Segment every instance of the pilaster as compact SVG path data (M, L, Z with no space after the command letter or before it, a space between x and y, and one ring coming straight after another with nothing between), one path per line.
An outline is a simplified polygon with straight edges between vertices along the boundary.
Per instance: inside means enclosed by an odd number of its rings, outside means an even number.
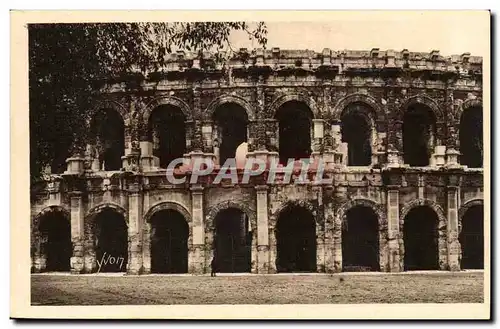
M84 215L85 211L83 206L82 193L74 191L70 193L71 211L70 210L71 222L71 239L73 247L73 251L72 256L70 260L71 272L77 274L84 273Z
M399 190L400 186L396 185L388 185L387 188L387 212L388 244L388 270L391 272L397 272L402 271L400 261L400 250L399 241L400 237L399 214Z
M460 271L460 260L461 250L458 238L458 204L459 186L458 182L459 176L455 175L450 175L447 188L447 242L448 268L452 271Z
M134 176L134 181L130 182L128 194L128 217L129 221L128 230L128 239L129 257L127 267L127 273L132 274L140 274L143 268L142 247L142 240L143 216L142 212L143 208L143 202L141 192L140 176Z
M268 222L269 224L268 215L268 187L264 185L260 186L255 187L257 194L257 247L258 251L257 260L257 273L269 273L270 256L269 249L269 237Z
M210 266L210 262L206 263L206 253L211 250L206 250L212 246L205 246L205 232L204 221L203 186L191 186L192 208L192 244L189 248L188 263L189 269L189 273L198 274L209 272L208 266Z

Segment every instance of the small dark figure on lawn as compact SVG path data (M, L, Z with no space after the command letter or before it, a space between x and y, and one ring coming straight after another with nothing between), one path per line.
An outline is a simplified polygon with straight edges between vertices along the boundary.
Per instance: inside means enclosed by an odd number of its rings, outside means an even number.
M211 277L216 277L217 268L216 263L216 259L215 255L212 259L211 264Z

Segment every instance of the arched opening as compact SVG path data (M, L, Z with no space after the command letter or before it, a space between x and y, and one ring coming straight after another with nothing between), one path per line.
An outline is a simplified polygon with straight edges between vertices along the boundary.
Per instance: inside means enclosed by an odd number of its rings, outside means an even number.
M403 137L404 159L405 164L412 166L428 166L430 162L430 158L435 145L436 129L436 121L435 116L431 109L427 106L422 104L416 104L407 108L403 120Z
M461 267L464 269L484 269L484 220L483 205L473 205L465 213L462 219L462 228L459 239L462 249Z
M251 272L251 255L252 235L250 229L249 217L241 210L234 208L229 208L220 211L215 218L214 254L217 272L228 273L247 272Z
M70 271L70 259L72 255L71 228L70 219L60 211L55 210L42 216L40 219L39 229L41 241L41 252L46 258L46 271Z
M123 216L115 210L110 208L104 209L95 216L95 219L96 257L99 272L125 272L127 268L128 254L128 238L127 225Z
M378 218L373 209L365 206L356 206L347 211L345 220L342 224L342 267L343 271L380 271L379 258L379 231Z
M483 167L483 128L482 107L477 106L465 110L461 116L459 136L461 156L460 163L472 168L479 168Z
M289 101L282 105L276 112L275 119L278 120L279 128L279 162L286 165L289 159L296 159L309 158L311 153L311 131L313 115L309 107L304 103L296 101Z
M166 168L175 159L182 158L186 150L186 134L185 117L180 108L170 105L161 105L154 109L151 114L148 124L149 140L153 145L153 155L159 158L160 168Z
M91 127L92 133L95 139L100 168L107 171L116 170L120 170L122 166L122 157L124 154L125 147L124 138L124 124L122 118L119 113L112 109L102 109L95 114Z
M151 236L151 273L187 273L188 269L188 248L189 226L182 214L174 210L169 209L156 212L151 218L152 233Z
M429 206L420 206L411 209L404 219L404 266L405 270L435 270L439 269L438 232L438 216Z
M316 272L316 227L314 217L308 210L303 207L297 206L289 206L281 212L278 219L276 228L277 250L277 268L278 272Z
M228 158L236 158L236 151L239 146L247 141L247 135L248 117L244 108L237 104L233 103L225 103L217 108L213 114L213 119L215 124L214 129L214 144L218 145L219 159L219 164L223 165Z
M348 166L370 166L372 159L372 124L369 115L371 108L362 103L353 103L346 108L342 114L341 119L341 128L342 142L348 143L348 151L347 160Z

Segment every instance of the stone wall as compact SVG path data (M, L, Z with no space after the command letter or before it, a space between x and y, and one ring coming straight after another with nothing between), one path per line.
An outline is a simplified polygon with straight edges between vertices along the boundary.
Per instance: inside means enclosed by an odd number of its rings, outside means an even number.
M342 270L342 223L349 208L361 205L370 208L377 216L379 225L380 271L398 271L404 270L404 218L416 206L429 206L439 218L439 268L445 270L458 270L460 253L458 238L461 217L469 205L483 203L483 168L466 168L457 162L460 146L458 140L461 114L470 107L481 106L482 88L481 83L482 59L468 54L444 57L437 52L418 53L371 50L363 52L325 50L321 53L302 51L285 51L274 48L270 50L250 52L242 50L223 66L211 62L210 57L201 62L187 54L177 53L164 71L148 74L136 89L127 88L127 81L111 81L102 89L102 96L91 111L107 108L116 110L122 116L125 127L125 148L122 171L100 171L89 143L86 155L72 155L68 160L68 169L63 175L54 175L32 189L32 271L44 271L44 256L40 253L41 237L38 226L43 214L59 209L71 224L71 238L73 246L72 271L76 273L97 271L91 220L103 209L111 208L123 215L128 227L128 273L147 273L151 272L150 253L151 226L149 220L157 210L172 209L182 214L189 226L188 259L190 273L208 273L213 255L214 216L223 209L238 208L249 217L252 232L251 273L276 273L276 224L280 213L287 205L298 205L308 210L316 220L317 272L337 272ZM186 159L214 158L212 116L219 106L230 103L240 106L249 118L248 157L274 158L279 150L276 113L281 106L291 100L307 105L313 115L311 134L312 157L320 158L334 165L326 170L334 178L332 183L269 184L253 176L248 184L229 184L217 186L206 180L193 184L170 184L166 178L166 171L159 168L147 136L148 121L154 108L165 104L180 108L186 119ZM411 168L403 162L402 119L406 109L413 104L423 104L431 110L436 119L435 146L430 165L424 168ZM361 102L371 110L367 114L373 124L372 165L364 167L348 167L345 162L346 148L340 140L340 117L347 105Z

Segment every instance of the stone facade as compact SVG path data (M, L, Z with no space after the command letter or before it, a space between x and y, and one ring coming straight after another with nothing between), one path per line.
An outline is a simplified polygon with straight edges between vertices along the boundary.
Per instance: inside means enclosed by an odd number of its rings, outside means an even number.
M102 96L88 113L93 114L105 109L116 111L124 123L124 146L121 169L105 171L98 157L97 143L91 142L67 160L67 171L62 174L51 174L44 184L32 188L32 272L46 271L46 256L39 221L49 213L58 212L70 223L72 254L70 262L72 273L97 272L95 217L105 209L110 209L124 218L128 232L127 274L151 273L151 219L157 211L170 210L181 214L188 226L188 273L199 274L209 272L214 250L215 216L225 209L239 209L248 217L250 235L251 273L277 273L278 236L276 231L280 214L289 206L302 207L314 217L316 237L316 272L343 271L342 246L343 230L349 210L357 206L371 209L378 219L378 271L397 272L405 270L405 219L414 208L423 207L431 209L437 217L438 263L441 270L459 270L461 255L459 236L462 218L469 207L483 203L483 168L468 168L460 162L460 133L462 113L473 107L482 107L482 59L468 54L445 57L435 51L424 53L370 50L366 51L288 51L273 48L250 52L242 49L228 62L220 65L207 55L202 61L183 53L174 54L166 69L133 80L111 81L102 89ZM226 103L242 109L247 119L247 158L277 159L280 151L279 124L277 113L290 101L310 109L310 157L323 160L328 164L325 173L333 178L333 183L269 184L260 176L252 177L248 183L234 184L224 181L218 185L213 183L214 173L193 184L170 184L154 153L155 142L148 133L150 118L156 107L165 106L179 109L185 119L185 148L183 158L218 159L215 114ZM428 166L405 165L403 135L404 115L411 106L423 106L433 114L435 127ZM348 145L341 137L343 112L352 104L361 105L370 128L371 165L351 166L348 162Z

